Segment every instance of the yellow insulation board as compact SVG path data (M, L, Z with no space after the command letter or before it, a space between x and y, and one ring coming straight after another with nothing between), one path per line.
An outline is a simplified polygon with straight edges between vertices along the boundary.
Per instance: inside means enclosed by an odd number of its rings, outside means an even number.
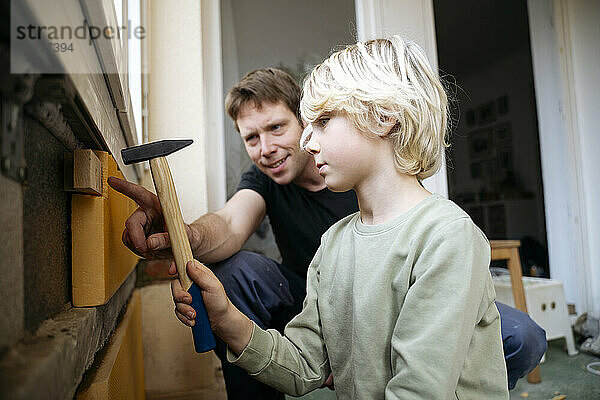
M142 335L142 321L141 296L139 290L135 290L127 307L126 312L107 345L96 355L96 359L90 370L87 372L76 396L76 400L139 400L145 398Z
M136 204L130 199L111 188L107 183L107 177L112 176L123 177L114 160L108 153L100 151L94 151L102 163L102 196L95 196L83 194L73 194L72 199L72 277L73 305L77 307L89 307L102 305L106 303L121 285L137 263L138 257L122 244L122 233L126 219L136 209Z

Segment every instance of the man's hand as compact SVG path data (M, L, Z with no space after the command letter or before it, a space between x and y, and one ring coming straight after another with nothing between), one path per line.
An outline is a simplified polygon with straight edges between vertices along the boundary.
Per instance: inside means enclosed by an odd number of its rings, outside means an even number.
M148 259L167 259L172 258L169 236L165 226L161 206L158 197L143 187L115 177L108 177L108 184L114 189L135 201L139 207L126 221L122 237L123 243L131 250L138 255ZM189 238L191 234L189 226L186 224L186 230Z
M189 277L201 290L204 303L212 329L237 355L245 348L251 337L253 326L252 322L235 307L229 300L221 283L211 270L196 260L192 260L187 263L187 273ZM194 325L195 311L190 305L192 301L191 295L181 286L179 279L173 279L171 283L172 294L175 304L175 314L180 321L190 327ZM172 261L169 270L169 274L177 276L176 264Z

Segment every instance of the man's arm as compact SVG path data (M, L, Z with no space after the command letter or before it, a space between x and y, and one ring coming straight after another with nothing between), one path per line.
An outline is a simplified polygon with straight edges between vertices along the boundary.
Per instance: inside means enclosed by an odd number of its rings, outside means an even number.
M266 212L266 204L261 195L251 189L243 189L238 192L227 202L223 208L214 213L210 213L205 215L186 227L191 246L195 257L206 263L220 261L225 259L239 251L244 243L260 224ZM134 200L140 206L126 221L123 236L123 243L137 254L147 258L172 258L168 232L164 232L164 223L161 206L156 195L150 192L141 186L111 176L108 181L111 187Z
M191 235L190 241L195 258L206 263L218 262L227 258L238 252L251 235L258 227L264 218L266 211L266 203L261 195L250 189L241 189L218 211L204 215L190 225Z

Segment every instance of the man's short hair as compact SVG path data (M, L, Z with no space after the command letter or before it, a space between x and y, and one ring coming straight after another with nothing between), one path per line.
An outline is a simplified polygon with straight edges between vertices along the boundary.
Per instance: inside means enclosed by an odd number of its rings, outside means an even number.
M274 68L265 68L252 71L244 76L228 93L225 100L225 105L226 111L233 121L238 132L237 120L242 107L248 104L259 108L265 103L275 104L280 102L284 103L297 118L300 124L302 125L299 113L299 105L301 93L301 89L292 76L282 70Z
M446 140L448 120L448 101L446 92L437 74L431 67L422 49L415 43L396 35L388 39L380 39L357 43L333 54L321 64L314 68L310 76L305 80L301 108L302 118L312 124L323 114L330 112L344 112L360 132L388 137L393 143L396 167L400 172L424 179L434 174L440 168L444 149L449 146ZM304 136L303 145L309 140Z

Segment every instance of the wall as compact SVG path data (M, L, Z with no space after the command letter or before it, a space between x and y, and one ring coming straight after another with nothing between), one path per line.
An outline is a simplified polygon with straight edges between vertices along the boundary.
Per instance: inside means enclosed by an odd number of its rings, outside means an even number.
M223 79L222 51L221 40L221 17L220 2L208 1L201 2L202 32L204 93L202 98L210 100L204 102L204 116L207 135L205 135L206 147L207 195L207 205L208 211L214 211L222 207L226 200L226 179L225 156L223 99L222 95Z
M193 339L191 329L182 324L175 316L169 281L161 281L145 286L140 289L142 297L142 329L146 393L148 399L206 399L217 400L226 398L222 375L220 368L220 362L213 352L199 354L194 351Z
M203 84L201 18L201 3L193 0L180 1L175 7L172 2L163 0L151 2L150 13L151 17L149 39L151 43L151 49L149 54L150 68L148 94L148 109L149 141L173 138L189 138L194 140L194 144L169 156L168 159L178 195L184 219L189 224L207 211L207 186L205 156L205 132L203 116Z
M63 164L64 152L68 150L38 122L28 118L25 133L25 155L28 166L28 177L23 192L23 215L24 263L25 327L32 332L47 318L55 315L71 306L71 265L70 194L64 191Z
M0 321L0 349L6 348L19 340L23 334L24 324L24 290L23 245L23 218L22 189L21 184L1 175L0 176L0 225L5 228L0 231L0 263L0 284L3 289L4 300L0 304L0 313L3 317Z
M102 139L97 134L102 131L125 140L121 131L110 131L108 119L117 120L116 112L105 86L96 86L92 92L96 102L90 102L86 89L98 82L98 75L8 74L9 57L28 59L33 68L39 65L25 55L22 49L12 48L13 53L9 55L5 36L0 39L0 98L2 102L0 120L2 141L6 144L12 133L15 144L3 148L15 152L11 165L20 167L18 175L10 177L11 169L3 155L2 174L0 178L0 243L0 262L2 294L0 336L0 398L15 399L46 398L72 398L84 374L110 336L135 284L135 275L131 274L107 303L101 306L80 308L72 306L71 259L71 193L64 187L68 180L65 154L80 148L99 148ZM0 26L10 27L10 18L28 13L40 3L12 2L16 6L12 13L0 13ZM75 7L68 8L70 14L80 12L78 1ZM46 19L38 19L38 25L47 25ZM99 75L100 82L106 86L105 76ZM47 13L39 13L44 17L53 17ZM73 58L84 64L81 58Z

